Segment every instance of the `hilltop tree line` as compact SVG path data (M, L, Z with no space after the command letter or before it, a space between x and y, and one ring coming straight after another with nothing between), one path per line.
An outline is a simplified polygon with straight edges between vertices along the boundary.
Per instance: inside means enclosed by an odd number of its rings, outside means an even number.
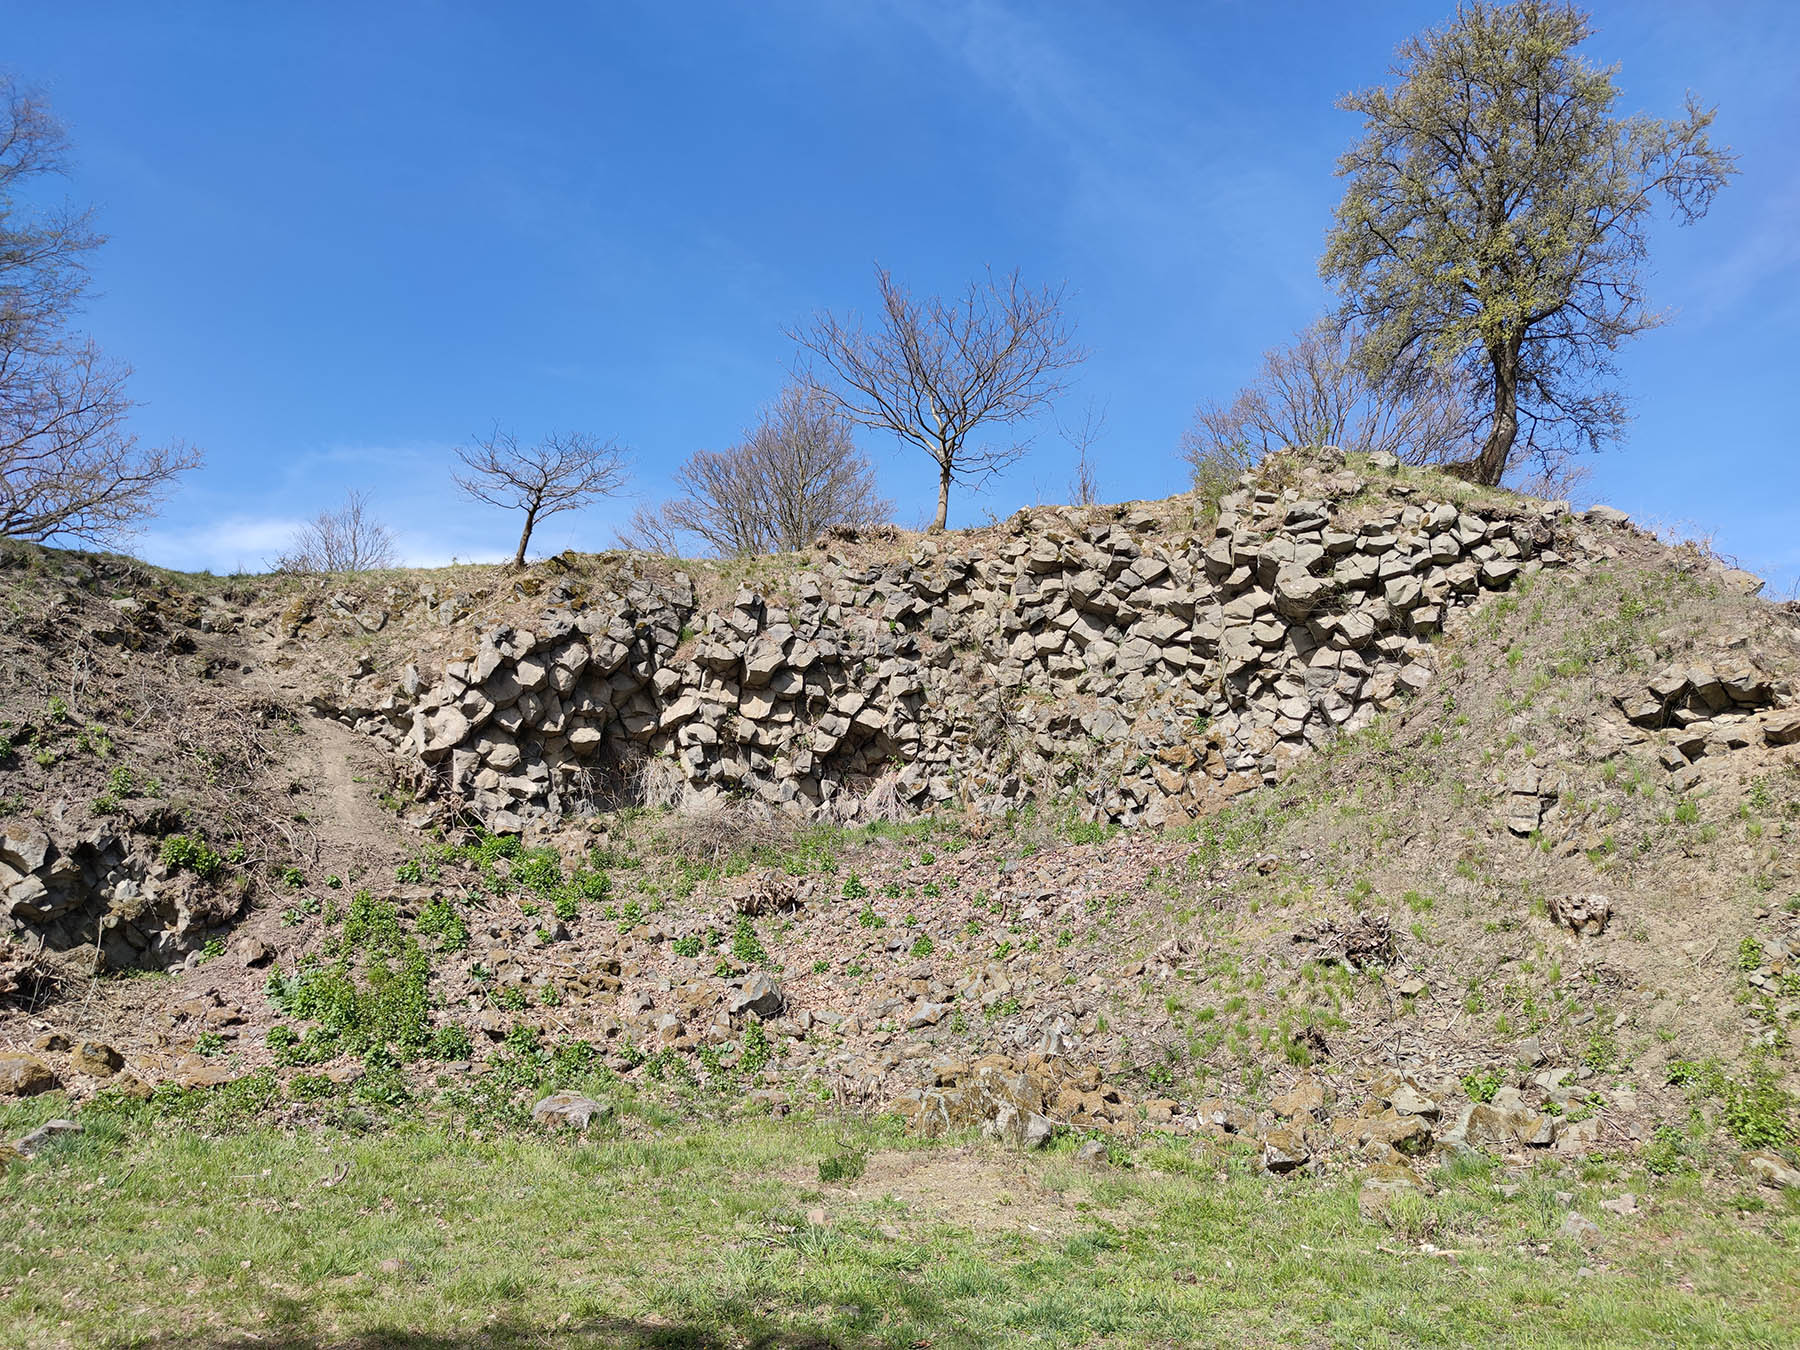
M1202 403L1180 446L1197 490L1211 493L1273 449L1330 445L1442 466L1476 482L1558 494L1580 473L1574 458L1618 439L1628 415L1613 363L1623 341L1662 322L1645 295L1649 221L1659 200L1684 225L1700 217L1736 169L1733 155L1709 141L1714 114L1691 98L1677 119L1618 115L1617 67L1598 67L1577 51L1595 31L1588 15L1564 2L1463 3L1449 22L1404 41L1384 84L1344 96L1338 105L1361 119L1360 135L1336 166L1345 183L1319 266L1336 303L1286 345L1266 353L1253 381L1227 400ZM671 498L636 510L620 542L646 550L734 555L802 549L830 526L869 527L893 514L856 433L872 430L929 460L938 494L928 529L945 529L953 487L978 488L1030 449L1015 429L1052 412L1087 353L1078 343L1065 289L986 271L953 296L917 296L878 265L871 315L820 313L786 330L797 354L790 381L734 446L696 452L674 471ZM104 544L128 535L202 457L184 444L144 448L129 432L128 366L105 358L72 324L88 292L87 258L103 243L85 210L32 207L29 190L65 171L66 136L40 97L0 80L0 535ZM518 513L517 567L546 519L626 489L630 456L616 441L567 430L526 443L499 425L457 451L456 485L471 498ZM355 490L300 531L276 565L301 572L392 566L396 540ZM1057 424L1079 459L1071 497L1089 503L1099 495L1091 455L1105 422L1091 405L1082 424Z

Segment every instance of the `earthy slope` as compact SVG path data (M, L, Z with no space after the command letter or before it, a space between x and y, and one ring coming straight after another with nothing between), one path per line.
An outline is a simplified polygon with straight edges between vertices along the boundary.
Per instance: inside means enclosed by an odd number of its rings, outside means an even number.
M471 1119L515 1119L544 1086L626 1081L704 1112L743 1098L783 1113L827 1103L893 1109L928 1131L984 1123L1027 1142L1058 1126L1121 1137L1154 1130L1252 1143L1271 1169L1404 1159L1437 1146L1738 1162L1737 1148L1792 1147L1794 952L1800 951L1800 751L1790 738L1799 634L1793 613L1746 596L1729 570L1602 518L1571 524L1556 565L1518 576L1396 648L1430 678L1223 808L1160 831L1118 831L1048 783L1006 814L938 809L912 822L849 826L788 820L728 799L688 813L635 809L534 823L531 848L457 831L395 784L385 742L342 726L343 681L458 659L472 631L531 619L557 596L670 579L667 565L625 558L551 560L518 579L488 568L337 583L169 577L123 561L22 549L9 556L7 836L46 836L71 864L45 894L75 897L45 922L20 913L0 974L12 982L0 1046L33 1059L77 1100L118 1082L103 1041L141 1083L250 1081L267 1109L304 1121L433 1102ZM766 559L747 576L691 565L697 604L750 580L769 592L808 563ZM1408 479L1410 492L1452 497L1462 485ZM129 966L173 963L171 975L129 977ZM1687 1129L1694 1109L1726 1127Z

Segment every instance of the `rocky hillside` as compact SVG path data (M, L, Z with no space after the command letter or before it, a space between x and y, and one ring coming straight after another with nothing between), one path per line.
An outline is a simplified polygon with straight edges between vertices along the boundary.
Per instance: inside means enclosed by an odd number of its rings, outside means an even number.
M739 797L841 820L948 807L995 815L1043 795L1072 794L1089 820L1167 825L1199 816L1239 792L1276 779L1283 763L1424 689L1431 679L1430 640L1459 609L1590 546L1592 530L1570 522L1560 508L1401 479L1392 457L1371 466L1291 459L1211 508L1189 499L1093 512L1023 511L1003 528L879 557L855 556L831 539L776 583L709 602L682 570L660 579L628 571L604 584L554 584L537 614L464 632L448 661L364 670L343 687L332 710L394 746L408 776L453 816L514 833L528 820L644 797L689 809Z
M1687 1166L1717 1141L1774 1177L1790 1166L1800 945L1800 614L1753 597L1754 581L1692 549L1668 549L1611 512L1567 510L1384 464L1277 457L1222 501L1031 511L990 529L936 538L825 539L811 555L728 564L564 555L517 575L489 567L320 581L173 577L121 560L20 548L6 555L5 932L0 944L0 1091L141 1092L229 1082L295 1119L424 1103L483 1119L613 1074L687 1102L893 1110L927 1133L979 1124L1028 1145L1056 1131L1214 1133L1278 1171L1356 1158L1395 1167L1434 1148L1577 1155L1613 1147Z

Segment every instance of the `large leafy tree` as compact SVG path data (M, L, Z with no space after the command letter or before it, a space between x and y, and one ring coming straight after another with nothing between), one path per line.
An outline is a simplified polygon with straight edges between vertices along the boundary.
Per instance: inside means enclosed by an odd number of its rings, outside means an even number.
M1347 95L1339 105L1365 119L1361 139L1341 158L1337 172L1348 180L1320 268L1342 295L1341 316L1365 333L1359 358L1372 373L1405 369L1422 359L1442 368L1465 365L1492 420L1469 473L1479 482L1497 484L1518 459L1595 449L1620 432L1626 405L1611 378L1621 341L1663 321L1647 304L1644 280L1648 225L1660 199L1684 225L1701 216L1735 168L1733 155L1708 139L1714 113L1692 99L1676 120L1617 115L1616 67L1598 68L1575 51L1595 31L1588 15L1566 4L1519 0L1508 5L1465 4L1448 24L1406 40L1391 71L1397 83Z

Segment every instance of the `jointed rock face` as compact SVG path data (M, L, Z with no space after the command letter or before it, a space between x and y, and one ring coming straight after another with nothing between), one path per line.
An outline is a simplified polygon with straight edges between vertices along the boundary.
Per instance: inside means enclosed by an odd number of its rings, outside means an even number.
M788 809L849 819L872 809L924 809L950 803L1000 811L1041 790L1076 789L1090 817L1128 824L1176 821L1277 775L1284 761L1427 685L1429 640L1452 610L1562 557L1554 546L1561 507L1528 502L1465 507L1424 495L1377 464L1372 476L1309 460L1280 488L1249 476L1204 532L1195 531L1191 500L1117 511L1102 523L1024 512L998 541L923 545L887 566L853 566L830 549L780 597L742 589L729 607L703 614L687 576L550 607L530 629L496 626L426 686L413 677L381 706L344 709L414 765L429 794L498 830L638 794L674 801L748 795Z

